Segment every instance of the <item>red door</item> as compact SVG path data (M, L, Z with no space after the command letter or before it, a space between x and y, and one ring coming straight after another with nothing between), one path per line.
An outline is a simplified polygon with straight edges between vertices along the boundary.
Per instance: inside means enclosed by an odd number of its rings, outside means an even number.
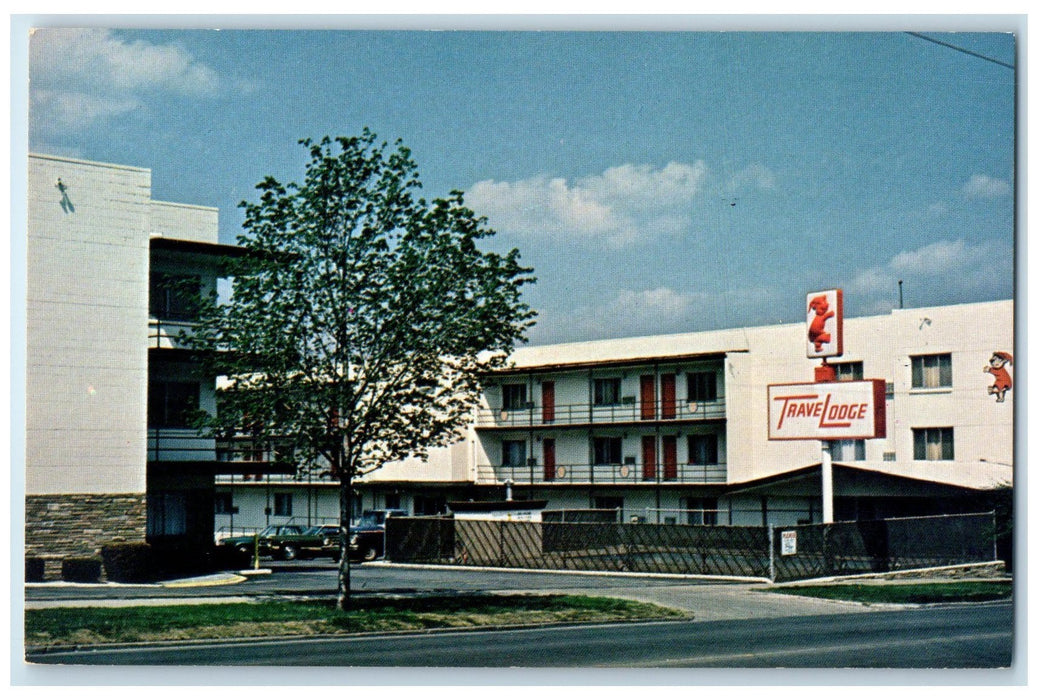
M542 419L544 423L552 423L555 419L555 390L553 381L546 381L542 383Z
M657 460L656 447L656 437L651 435L642 436L642 449L643 479L651 481L656 479Z
M660 376L661 388L661 419L674 419L676 416L676 405L675 374L665 374Z
M552 481L555 477L556 458L555 445L555 439L551 438L545 438L542 443L543 447L544 481Z
M641 378L641 390L640 394L641 404L641 420L654 420L656 415L655 402L655 379L653 375L643 375Z
M667 480L672 480L677 478L677 440L676 436L665 436L662 438L663 444L663 478Z

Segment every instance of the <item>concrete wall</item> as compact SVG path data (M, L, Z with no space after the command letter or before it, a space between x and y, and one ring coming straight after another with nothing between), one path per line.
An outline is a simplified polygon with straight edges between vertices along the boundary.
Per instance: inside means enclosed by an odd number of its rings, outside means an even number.
M166 238L208 243L218 243L218 212L217 208L176 203L153 201L149 203L151 219L149 233L158 234Z
M51 560L50 568L64 556L96 553L105 542L146 538L148 495L161 491L181 491L189 495L187 518L205 537L212 528L211 475L173 473L150 480L147 468L147 421L150 237L153 233L196 241L217 242L216 209L151 201L151 174L147 169L31 154L28 163L27 279L26 554ZM172 378L190 370L169 364L155 371ZM203 382L202 405L211 408L214 402L212 389Z
M106 494L145 493L145 430L147 369L147 317L150 174L149 170L30 155L28 179L28 272L26 494ZM64 195L55 185L59 177L66 188Z
M862 361L864 377L882 379L893 384L893 396L887 399L887 438L866 441L865 462L882 462L892 454L896 461L922 478L938 477L941 472L986 469L980 462L1013 464L1013 391L1002 404L986 392L994 378L982 370L995 350L1013 353L1013 303L1003 301L965 305L899 310L888 315L845 320L845 354L832 362ZM802 325L747 329L750 353L728 355L728 407L729 481L737 483L783 472L820 461L820 443L813 441L791 442L767 440L767 385L776 383L813 381L813 368L819 363L802 357ZM954 427L955 463L914 461L913 453L913 428ZM953 386L946 389L913 389L911 385L911 357L939 353L951 353Z

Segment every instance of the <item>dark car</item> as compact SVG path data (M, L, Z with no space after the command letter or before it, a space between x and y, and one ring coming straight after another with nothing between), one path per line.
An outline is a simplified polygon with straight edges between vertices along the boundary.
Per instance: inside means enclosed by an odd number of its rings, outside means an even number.
M313 532L313 528L305 528L299 525L270 525L255 536L231 537L219 541L221 546L234 548L246 555L252 555L254 548L258 547L258 554L265 557L270 556L280 559L291 560L302 557L309 557L324 553L324 541L322 537Z
M330 556L334 561L338 561L340 556L340 541L339 537L340 529L339 525L329 524L315 526L306 531L308 534L320 539L321 542L320 555L325 556Z
M364 512L356 525L351 526L349 548L351 560L371 561L384 555L385 543L385 522L390 517L407 516L407 511L403 510L389 509L391 510L369 510Z

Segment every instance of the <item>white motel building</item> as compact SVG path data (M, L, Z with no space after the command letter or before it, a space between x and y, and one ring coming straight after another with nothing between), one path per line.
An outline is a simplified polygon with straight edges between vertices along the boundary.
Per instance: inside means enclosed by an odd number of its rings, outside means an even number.
M174 339L192 320L178 289L213 289L219 273L214 261L239 249L218 244L216 209L152 200L148 169L37 155L29 157L26 463L26 555L53 559L95 551L105 542L123 539L198 545L220 535L284 523L323 524L338 520L338 486L321 474L275 474L263 454L226 448L193 435L184 418L186 409L215 405L215 378L201 376L198 364ZM775 440L769 427L769 386L811 383L820 361L805 354L806 323L517 348L508 368L486 377L479 407L462 439L450 447L433 449L428 459L391 463L360 481L355 511L396 507L418 516L440 514L456 501L544 500L546 510L586 517L687 524L779 525L822 521L822 443L817 440ZM843 355L829 359L838 380L882 380L883 437L830 441L834 518L848 520L987 510L990 494L1014 482L1014 366L1014 303L1005 301L894 310L881 315L843 320Z

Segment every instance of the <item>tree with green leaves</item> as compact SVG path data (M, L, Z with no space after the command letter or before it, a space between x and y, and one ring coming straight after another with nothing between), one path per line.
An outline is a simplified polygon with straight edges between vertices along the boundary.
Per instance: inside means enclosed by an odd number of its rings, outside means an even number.
M355 479L397 459L426 456L430 448L454 443L470 420L478 397L480 375L501 366L533 322L534 314L521 299L521 287L534 281L515 249L504 255L480 249L480 243L494 234L465 204L461 191L429 202L416 195L421 186L411 152L399 142L391 146L366 129L361 136L300 142L310 153L302 183L283 184L269 176L258 185L259 201L242 203L246 219L238 242L248 253L228 262L232 291L227 300L208 299L189 342L207 358L213 372L226 378L218 392L217 413L199 421L210 433L227 438L246 436L276 446L302 470L327 471L340 483L340 543L339 608L347 608L350 594L348 532Z

